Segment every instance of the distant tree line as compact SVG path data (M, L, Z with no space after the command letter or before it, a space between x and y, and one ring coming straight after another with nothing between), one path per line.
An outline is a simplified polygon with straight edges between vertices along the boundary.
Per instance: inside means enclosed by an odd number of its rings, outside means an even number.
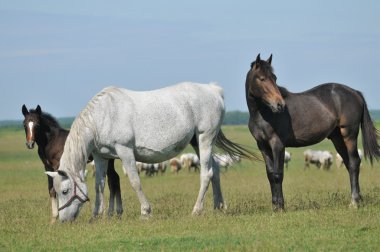
M248 124L249 116L249 112L235 111L229 111L227 112L226 112L223 124L226 125L246 125ZM380 110L369 110L370 114L373 121L380 122Z
M248 112L236 111L230 111L226 112L223 123L225 125L247 125L248 123L249 118L249 114Z
M225 117L223 123L225 125L247 125L248 123L249 117L249 113L248 112L236 111L230 111L226 112ZM23 128L22 121L20 120L5 120L1 121L0 119L0 128L8 128L21 129ZM74 117L68 117L64 118L58 118L59 124L60 122L61 127L69 129L70 128L73 121L74 121ZM370 110L370 113L373 120L379 122L380 120L380 110Z

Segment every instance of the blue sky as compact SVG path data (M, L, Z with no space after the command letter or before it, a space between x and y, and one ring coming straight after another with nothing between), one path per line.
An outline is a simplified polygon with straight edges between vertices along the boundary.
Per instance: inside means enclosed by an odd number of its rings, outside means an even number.
M247 111L244 90L245 77L251 63L260 52L265 59L273 52L273 64L280 84L295 92L299 92L325 82L337 82L346 84L363 92L370 109L380 109L379 89L380 81L379 67L380 63L380 1L251 1L197 1L103 1L97 0L67 1L21 1L17 0L7 1L0 0L0 85L1 89L0 110L0 119L22 119L21 106L34 107L38 104L46 111L58 117L75 116L98 91L107 86L113 85L135 90L150 90L186 81L206 83L216 81L224 88L227 110Z

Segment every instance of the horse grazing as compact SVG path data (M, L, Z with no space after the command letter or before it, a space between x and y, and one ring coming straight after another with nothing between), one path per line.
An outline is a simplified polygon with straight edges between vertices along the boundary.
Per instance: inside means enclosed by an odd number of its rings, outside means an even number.
M171 171L175 173L175 174L179 174L178 173L182 168L182 163L180 159L175 157L169 160L169 166L171 167Z
M55 118L49 114L42 111L39 105L34 109L28 110L24 104L22 107L22 112L24 116L24 123L23 121L26 137L26 146L30 149L34 148L36 142L38 146L38 154L45 168L45 171L56 171L60 165L60 160L64 149L64 145L69 132L68 130L61 128L59 124ZM119 177L114 168L114 160L109 160L107 174L110 193L109 210L109 215L112 215L114 210L114 201L117 200L117 211L118 215L121 215L123 210L122 205ZM56 192L53 186L53 179L48 175L48 188L51 200L52 216L51 222L54 223L58 215L58 208L56 196Z
M323 84L301 93L292 93L276 84L277 78L271 65L272 55L266 60L260 60L260 53L252 64L246 78L246 99L250 115L249 128L256 141L266 163L267 176L271 187L273 210L284 210L284 202L282 186L284 171L284 148L306 146L318 143L327 137L332 141L337 151L341 155L349 173L352 199L350 205L357 208L360 200L359 175L360 160L357 148L357 137L361 126L364 151L365 156L369 158L372 165L372 160L380 158L380 152L377 140L379 135L370 117L365 100L360 92L344 85L333 83Z
M168 161L163 161L165 162L151 164L139 162L136 162L136 168L138 172L138 174L142 173L144 170L146 176L153 176L159 172L161 173L161 176L166 170Z
M131 185L136 193L141 205L141 217L148 217L151 213L151 206L143 192L136 167L136 161L147 163L160 163L177 155L190 143L200 158L201 165L200 188L197 200L193 209L193 214L198 214L203 208L205 194L211 179L213 189L214 201L214 207L223 210L225 206L220 185L219 168L212 158L212 148L214 144L228 152L249 158L253 158L253 154L227 139L220 129L225 111L223 93L223 89L213 83L208 85L189 83L182 83L177 85L157 90L142 92L131 91L123 88L107 87L91 99L75 120L70 131L61 160L61 165L57 172L48 172L50 176L54 177L54 185L61 203L70 202L65 208L61 207L59 217L61 221L74 220L83 204L83 199L87 199L87 188L85 184L80 178L80 172L84 170L87 153L92 153L97 167L96 180L104 180L102 175L107 168L107 159L120 158L122 162L124 171L128 176ZM102 208L102 191L98 189L93 214L97 215Z
M180 156L180 158L182 167L187 168L190 173L191 168L194 168L194 172L195 171L199 170L200 161L198 156L196 154L192 153L185 153Z

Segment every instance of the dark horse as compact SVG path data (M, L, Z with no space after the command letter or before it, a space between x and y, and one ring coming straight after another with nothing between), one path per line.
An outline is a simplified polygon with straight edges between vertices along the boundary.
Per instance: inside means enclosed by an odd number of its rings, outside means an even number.
M36 142L38 146L38 154L44 165L46 171L56 171L59 167L60 161L63 151L65 142L69 132L68 130L61 128L56 119L48 113L42 112L41 107L38 105L36 109L32 109L28 110L24 104L22 107L22 112L24 116L24 123L23 121L26 137L26 146L30 149L34 148ZM123 210L122 207L121 195L119 177L114 168L114 159L108 161L108 167L107 171L108 183L110 194L108 215L112 215L114 210L114 204L115 198L117 203L117 214L121 215ZM48 188L51 200L52 212L52 223L54 223L58 215L58 207L56 197L56 193L53 186L53 179L48 175ZM88 159L92 160L91 155Z
M271 187L273 210L284 210L284 202L282 186L284 171L284 147L299 147L315 144L327 138L332 141L337 151L341 155L349 173L352 199L350 205L356 208L361 200L359 184L359 174L360 160L357 149L357 136L361 125L364 152L366 159L368 156L372 164L373 158L379 159L380 155L380 149L377 141L379 134L370 117L365 100L360 92L341 84L331 83L323 84L301 93L292 93L276 84L276 78L271 65L272 55L265 61L260 59L260 53L252 64L246 78L246 99L250 115L249 128L256 141L266 163L267 176Z

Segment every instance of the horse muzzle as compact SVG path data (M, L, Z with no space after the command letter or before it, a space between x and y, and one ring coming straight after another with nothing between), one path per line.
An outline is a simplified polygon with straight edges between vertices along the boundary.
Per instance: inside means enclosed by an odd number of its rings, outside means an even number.
M281 112L279 113L284 112L285 108L285 103L278 103L277 106L277 112Z
M35 141L28 141L30 142L26 142L26 145L28 149L33 149L34 147Z
M285 108L286 105L284 101L278 101L280 102L276 102L269 104L269 106L271 109L273 113L279 113L284 112Z

